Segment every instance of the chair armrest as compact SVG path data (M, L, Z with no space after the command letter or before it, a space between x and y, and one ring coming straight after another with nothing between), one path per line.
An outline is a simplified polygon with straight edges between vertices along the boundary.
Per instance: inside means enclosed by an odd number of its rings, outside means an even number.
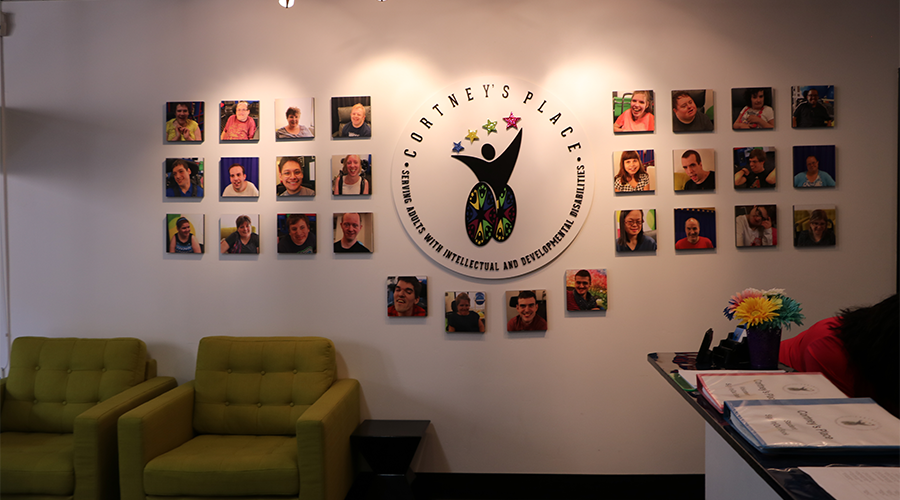
M73 429L74 451L74 469L77 478L75 496L82 498L113 498L118 494L117 445L116 423L119 417L126 412L159 395L176 387L176 380L172 377L157 377L134 386L98 404L76 416Z
M337 381L311 406L301 415L296 424L298 447L298 464L301 486L299 500L339 500L345 497L354 479L353 461L349 438L360 422L360 386L357 380L344 379Z
M121 483L121 500L144 500L143 474L145 466L150 460L181 445L193 437L193 428L194 382L190 381L122 415L118 421L119 447L119 468Z

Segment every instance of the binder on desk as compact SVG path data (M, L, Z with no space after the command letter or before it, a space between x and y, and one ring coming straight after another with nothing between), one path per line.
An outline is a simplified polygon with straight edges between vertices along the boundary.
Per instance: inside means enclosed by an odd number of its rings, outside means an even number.
M701 393L707 401L723 414L726 401L747 400L810 399L847 398L836 386L820 373L751 372L747 373L713 374L714 373L698 374L697 378Z
M900 453L900 420L882 408L870 398L845 398L841 399L770 400L742 400L725 402L729 412L729 420L736 431L761 453L789 453L817 451L865 453Z

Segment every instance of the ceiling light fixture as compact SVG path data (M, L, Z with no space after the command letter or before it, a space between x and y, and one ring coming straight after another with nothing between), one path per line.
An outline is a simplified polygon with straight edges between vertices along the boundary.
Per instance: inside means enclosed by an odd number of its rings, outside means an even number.
M293 6L294 4L294 0L278 0L279 5L280 5L285 8L289 8Z

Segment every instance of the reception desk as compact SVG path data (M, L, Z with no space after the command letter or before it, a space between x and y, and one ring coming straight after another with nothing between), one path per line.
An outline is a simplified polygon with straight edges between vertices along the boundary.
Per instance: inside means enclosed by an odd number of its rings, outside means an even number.
M706 422L705 443L705 466L706 500L753 500L835 500L798 467L853 466L900 466L900 457L893 455L868 455L823 453L766 455L756 450L734 430L728 421L696 391L685 390L672 375L680 369L695 370L696 353L691 352L648 353L648 361L670 385Z

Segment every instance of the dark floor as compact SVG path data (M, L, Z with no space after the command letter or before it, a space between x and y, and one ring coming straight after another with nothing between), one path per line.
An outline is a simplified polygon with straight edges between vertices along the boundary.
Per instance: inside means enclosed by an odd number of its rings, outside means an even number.
M412 496L404 492L407 483L403 477L396 477L385 482L364 474L360 476L346 500L378 499L391 500L411 499L420 500L611 500L704 500L704 475L583 475L423 473L415 476L412 482Z

